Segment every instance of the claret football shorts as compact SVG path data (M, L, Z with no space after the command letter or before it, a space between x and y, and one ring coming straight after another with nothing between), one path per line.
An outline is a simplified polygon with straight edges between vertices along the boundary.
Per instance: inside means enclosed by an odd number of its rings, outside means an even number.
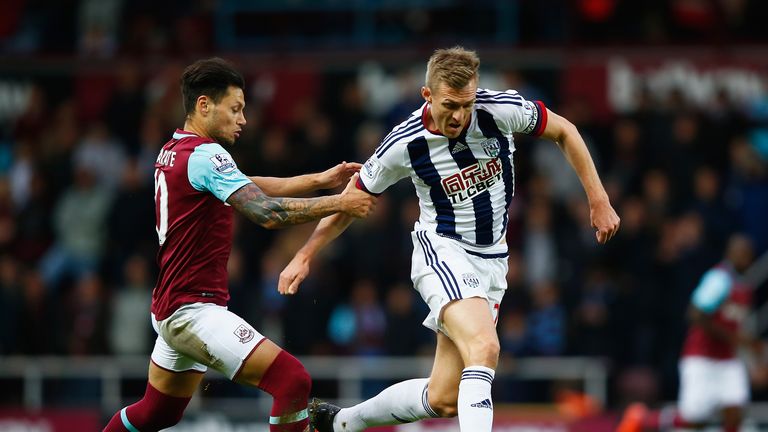
M474 297L480 297L487 300L494 322L498 319L499 307L507 287L506 276L508 268L508 253L480 253L467 250L461 242L443 237L431 232L415 230L411 234L414 247L412 259L411 277L415 288L429 307L430 312L422 324L427 328L447 334L441 320L441 314L445 306L452 301Z
M254 350L265 338L242 318L221 306L210 303L195 303L182 306L166 319L157 322L152 315L153 326L158 335L151 357L152 361L161 368L176 372L195 370L203 373L210 367L222 373L231 379L238 373L243 363Z

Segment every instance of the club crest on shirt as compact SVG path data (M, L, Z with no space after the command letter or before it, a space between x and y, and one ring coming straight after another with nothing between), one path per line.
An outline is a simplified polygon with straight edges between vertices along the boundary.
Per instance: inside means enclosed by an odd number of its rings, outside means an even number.
M250 328L249 328L242 324L241 324L235 329L234 333L238 338L240 342L244 344L250 341L254 338L254 331Z
M380 162L376 159L372 157L366 161L363 167L365 173L367 177L372 178L378 173L381 167Z
M214 166L214 169L220 173L227 173L233 171L236 167L235 163L231 160L230 155L226 153L217 154L210 158Z
M497 138L493 137L481 142L481 145L484 151L489 157L493 158L497 158L500 151L500 144Z
M463 273L462 276L463 283L471 288L477 288L479 285L479 279L476 273L472 272L468 272L470 273Z

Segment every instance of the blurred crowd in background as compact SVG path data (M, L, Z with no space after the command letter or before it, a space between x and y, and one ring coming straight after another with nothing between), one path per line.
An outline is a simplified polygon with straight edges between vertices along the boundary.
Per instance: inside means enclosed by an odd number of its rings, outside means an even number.
M26 84L17 109L3 114L0 138L0 355L148 355L154 342L149 313L157 247L153 193L153 164L159 149L184 122L178 79L185 64L201 56L218 55L234 60L246 75L247 127L231 154L247 175L287 176L320 171L344 160L364 162L386 133L419 106L424 63L441 38L441 22L407 22L415 34L435 37L421 40L423 61L391 68L372 64L327 68L316 62L300 68L248 63L248 53L228 51L217 44L216 1L171 2L159 12L147 1L60 1L10 0L0 21L0 52L29 61L65 55L79 58L78 66L24 76L9 64L0 67L8 79ZM595 117L587 103L560 97L557 78L540 79L535 70L481 69L481 86L517 89L527 99L538 99L575 123L586 140L623 225L609 245L597 246L582 188L555 144L526 137L516 139L516 194L510 209L508 290L498 324L503 356L598 356L608 359L618 386L624 375L646 370L656 377L660 397L674 399L677 357L686 327L685 312L691 292L703 272L721 259L726 238L736 230L749 234L759 254L768 250L768 100L730 100L726 91L708 105L694 104L680 91L660 96L646 91L637 107L604 120ZM411 184L405 179L381 196L375 215L354 224L318 261L296 297L282 297L276 291L278 274L312 231L312 225L270 232L238 217L230 263L231 309L295 355L412 355L431 351L434 335L419 324L428 311L410 286L410 232L419 212ZM544 1L518 2L516 42L532 45L567 43L631 43L767 41L768 35L761 29L768 5L760 1ZM509 392L508 399L527 400L524 387ZM88 58L109 59L108 68L102 61L89 68ZM759 290L758 305L767 297Z

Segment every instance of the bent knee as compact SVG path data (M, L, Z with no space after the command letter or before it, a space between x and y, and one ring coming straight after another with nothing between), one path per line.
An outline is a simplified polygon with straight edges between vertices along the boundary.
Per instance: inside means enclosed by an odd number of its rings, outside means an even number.
M311 378L305 367L296 358L285 351L282 351L270 366L259 383L258 387L266 391L276 398L287 397L294 399L297 398L308 398L311 388Z
M306 395L308 396L311 390L311 385L312 381L308 372L301 363L297 362L297 366L292 369L288 378L288 379L291 384L292 391L290 393L294 395Z
M293 394L300 393L304 393L309 394L311 387L311 378L307 370L299 360L285 351L283 351L282 355L278 358L282 361L274 365L281 376L282 380L288 382Z

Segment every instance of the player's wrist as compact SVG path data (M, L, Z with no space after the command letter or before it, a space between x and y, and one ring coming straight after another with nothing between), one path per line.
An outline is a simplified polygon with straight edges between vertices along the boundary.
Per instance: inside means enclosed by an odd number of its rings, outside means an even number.
M325 183L323 179L322 173L312 173L312 174L306 174L307 182L312 190L324 189Z
M294 258L298 261L307 264L311 261L315 254L310 248L305 247L301 249L296 253Z
M337 212L341 212L347 214L351 211L351 206L348 199L345 198L346 195L343 193L335 196L337 201L335 206L334 206Z
M588 198L588 200L590 207L594 208L606 205L610 205L610 201L607 194L604 190L602 193L590 195Z

